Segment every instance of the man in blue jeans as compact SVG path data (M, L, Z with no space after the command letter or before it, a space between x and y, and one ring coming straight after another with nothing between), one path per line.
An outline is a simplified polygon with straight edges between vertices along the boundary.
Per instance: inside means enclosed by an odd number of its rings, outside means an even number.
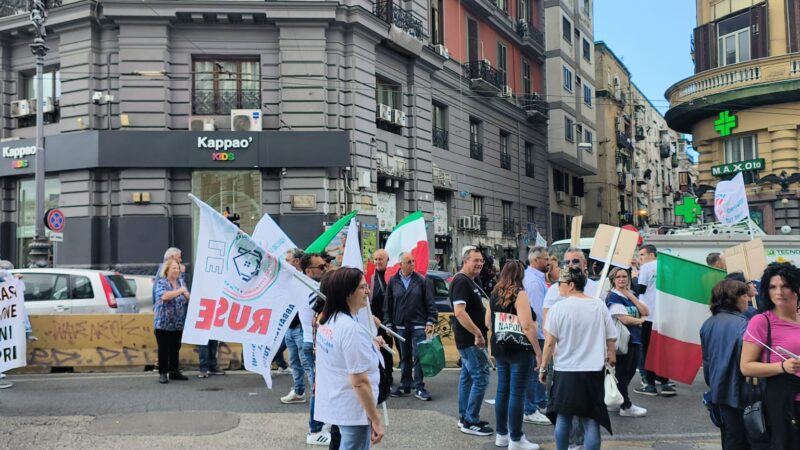
M394 396L410 395L412 382L415 397L423 401L430 401L431 397L424 385L422 370L418 355L418 344L426 339L426 335L431 334L438 319L438 314L433 294L433 289L425 278L415 271L415 257L409 252L400 253L400 269L388 282L386 288L386 298L384 304L384 324L405 338L405 342L398 342L401 359L401 385L390 394Z
M456 345L462 361L459 385L459 417L458 424L460 431L466 434L481 436L490 436L495 431L485 422L480 420L480 409L489 381L490 373L486 350L486 342L487 328L485 324L485 309L483 301L485 294L475 279L480 275L484 260L482 253L474 247L467 247L463 254L463 263L461 271L455 275L450 285L449 297L453 306L455 319L453 327Z
M540 246L536 246L530 250L528 255L529 265L524 272L523 285L527 294L537 322L537 332L541 349L544 345L544 339L542 323L544 299L547 289L545 274L547 272L548 258L547 248ZM523 420L528 423L543 425L551 425L549 419L543 414L547 403L547 393L545 385L538 382L537 371L532 368L527 386ZM535 365L535 358L532 364Z
M199 378L208 378L209 374L214 375L225 375L225 372L219 368L217 358L218 346L219 342L215 340L209 340L207 345L198 345L199 361Z

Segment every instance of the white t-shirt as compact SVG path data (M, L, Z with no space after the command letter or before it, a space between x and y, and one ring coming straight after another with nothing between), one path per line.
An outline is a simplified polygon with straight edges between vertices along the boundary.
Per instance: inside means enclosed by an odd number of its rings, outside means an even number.
M321 422L344 426L369 424L366 412L358 400L349 378L350 374L368 373L374 401L378 399L379 369L379 354L373 343L369 332L348 314L338 313L333 319L319 326L317 333L316 356L316 382L314 419Z
M546 293L544 300L544 309L551 309L556 303L565 298L560 296L558 288L558 282L552 284ZM584 290L584 294L591 297L594 297L598 288L598 283L588 278Z
M312 293L305 302L299 302L298 307L298 312L303 332L303 342L313 343L313 322L315 314L316 314L312 308L313 305L316 300L316 293Z
M646 286L646 291L639 297L646 305L651 313L655 311L656 291L656 279L657 263L655 260L644 264L640 267L638 279L638 284ZM646 316L644 320L652 322L651 316Z
M617 339L617 333L610 314L604 303L596 299L585 299L573 297L568 297L563 299L550 309L545 325L545 330L556 338L556 350L554 358L554 370L566 372L595 371L601 370L604 366L607 353L606 339Z

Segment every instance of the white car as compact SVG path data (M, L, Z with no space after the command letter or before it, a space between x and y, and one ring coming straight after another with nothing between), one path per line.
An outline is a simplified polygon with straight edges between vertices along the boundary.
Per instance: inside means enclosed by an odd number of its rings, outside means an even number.
M135 275L123 274L123 277L134 292L138 302L140 312L153 312L153 291L155 279L155 276L140 275Z
M30 315L73 314L139 313L139 307L135 292L126 281L122 274L116 272L82 269L54 268L44 268L40 269L18 269L10 272L20 274L25 287L24 292L25 307Z

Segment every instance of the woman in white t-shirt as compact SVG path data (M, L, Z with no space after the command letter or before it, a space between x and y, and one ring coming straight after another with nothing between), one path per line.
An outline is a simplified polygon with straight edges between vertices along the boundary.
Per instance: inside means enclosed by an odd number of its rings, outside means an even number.
M340 450L364 450L370 448L370 443L377 444L385 434L377 408L379 376L379 352L370 333L357 319L358 311L367 306L369 289L362 272L352 268L341 268L333 272L326 274L319 289L326 297L316 334L316 375L314 420L339 426L341 437Z
M600 448L600 424L611 433L610 421L604 400L604 368L606 360L612 365L616 362L615 343L617 335L610 315L604 303L583 293L587 278L582 269L577 267L563 267L560 273L559 284L559 294L563 299L550 309L545 324L545 343L541 367L545 367L554 357L554 376L547 413L548 418L555 424L556 449L567 450L573 417L578 417L584 428L584 449L595 450ZM540 382L545 382L545 371L540 368Z

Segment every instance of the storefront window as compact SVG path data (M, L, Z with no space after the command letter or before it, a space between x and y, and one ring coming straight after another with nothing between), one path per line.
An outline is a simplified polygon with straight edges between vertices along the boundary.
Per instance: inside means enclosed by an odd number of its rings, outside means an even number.
M37 220L44 220L36 217L36 204L35 179L24 179L19 182L17 202L17 210L18 214L16 235L17 241L17 267L27 267L29 262L29 251L28 247L35 235L35 225ZM45 178L45 210L59 206L60 192L60 182L57 177Z
M740 136L728 139L724 141L725 164L737 162L752 160L757 158L757 150L756 135L747 135L745 136Z
M194 171L192 175L192 193L217 211L221 213L227 209L240 216L239 224L241 229L251 235L262 215L262 204L261 173L257 171ZM198 208L193 208L193 248L199 231L199 212Z

